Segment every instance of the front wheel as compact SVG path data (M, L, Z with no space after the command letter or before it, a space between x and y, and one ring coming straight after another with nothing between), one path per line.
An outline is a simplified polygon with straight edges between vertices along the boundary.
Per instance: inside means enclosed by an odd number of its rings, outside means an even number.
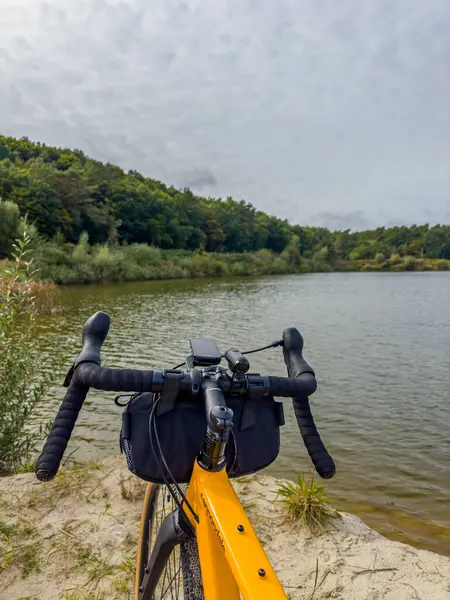
M175 547L164 567L154 594L150 598L142 586L144 576L159 529L165 517L176 509L175 502L166 487L162 485L148 484L143 504L137 556L135 587L135 600L204 600L197 544L195 537ZM185 491L187 486L182 484L181 488Z

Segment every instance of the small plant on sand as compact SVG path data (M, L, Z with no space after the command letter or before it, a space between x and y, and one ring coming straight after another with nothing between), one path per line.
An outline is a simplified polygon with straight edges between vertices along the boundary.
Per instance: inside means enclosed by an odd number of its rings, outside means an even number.
M324 530L331 519L339 517L339 513L329 506L329 499L325 494L325 487L317 483L313 473L308 480L303 473L298 474L295 482L291 481L284 482L279 484L277 489L278 495L283 498L279 501L285 506L287 520L291 523L297 522L301 525L307 525L314 532Z

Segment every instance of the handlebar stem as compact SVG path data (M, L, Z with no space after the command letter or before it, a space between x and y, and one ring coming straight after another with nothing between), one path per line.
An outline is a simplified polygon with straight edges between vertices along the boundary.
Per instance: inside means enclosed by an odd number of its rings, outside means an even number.
M222 470L226 466L225 453L226 446L229 438L230 431L233 426L233 410L227 407L224 395L217 380L218 373L214 375L204 371L203 374L202 387L205 405L207 428L204 445L199 458L200 465L207 470L214 471Z

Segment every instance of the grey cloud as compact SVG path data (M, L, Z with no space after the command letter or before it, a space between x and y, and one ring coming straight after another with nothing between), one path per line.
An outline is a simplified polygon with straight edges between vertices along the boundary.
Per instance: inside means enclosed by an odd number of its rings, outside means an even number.
M345 230L349 229L354 230L363 230L371 227L373 224L359 209L354 211L344 212L335 212L325 211L312 216L311 221L311 225L326 227L336 230Z
M184 182L184 186L194 189L198 189L200 190L205 187L213 187L217 185L217 180L212 172L209 168L205 167L206 168L198 168L191 171L185 174L182 178Z
M51 144L81 147L98 159L109 160L171 184L248 200L261 209L301 223L323 222L331 226L352 227L427 220L425 208L434 211L433 219L447 219L450 194L450 5L447 0L365 0L324 1L320 7L312 0L279 0L205 2L201 0L77 0L0 0L0 132L13 135L27 135Z

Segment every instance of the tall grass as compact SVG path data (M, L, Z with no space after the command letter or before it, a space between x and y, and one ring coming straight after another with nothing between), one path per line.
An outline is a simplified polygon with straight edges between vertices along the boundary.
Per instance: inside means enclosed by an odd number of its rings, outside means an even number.
M30 427L30 418L38 405L42 402L53 378L42 357L36 344L36 317L39 307L35 291L47 286L32 281L35 275L28 224L24 220L21 236L13 245L12 259L0 278L0 468L7 471L19 469L29 461L43 432Z
M67 245L62 247L53 243L45 243L38 248L36 256L41 278L63 284L168 279L282 274L300 272L298 265L291 264L282 256L267 250L252 253L232 254L208 253L204 252L166 251L143 244L135 244L127 246L91 246L86 243L86 238L82 236L79 243L74 246Z
M450 271L450 260L440 259L421 258L409 255L401 256L398 254L393 254L389 257L386 257L381 254L377 254L374 260L362 260L342 261L335 264L335 270L341 270L345 271L349 270L358 271L387 271L391 272L414 271Z
M297 476L296 481L288 481L279 484L277 492L281 497L280 502L284 505L287 520L292 524L297 523L301 525L306 525L314 532L323 531L332 518L340 517L338 513L329 504L329 499L325 494L325 486L321 485L316 482L314 474L312 474L308 480L302 473Z
M182 250L163 250L144 244L136 244L120 246L107 244L96 246L90 245L87 234L82 234L78 243L61 245L54 242L42 242L37 245L35 257L39 268L40 279L61 284L108 283L126 281L213 277L266 275L340 271L363 271L450 270L450 261L427 259L396 255L386 258L380 254L373 260L332 261L327 248L323 248L308 258L301 256L294 240L280 255L269 250L241 253L212 253L199 251L193 252Z

